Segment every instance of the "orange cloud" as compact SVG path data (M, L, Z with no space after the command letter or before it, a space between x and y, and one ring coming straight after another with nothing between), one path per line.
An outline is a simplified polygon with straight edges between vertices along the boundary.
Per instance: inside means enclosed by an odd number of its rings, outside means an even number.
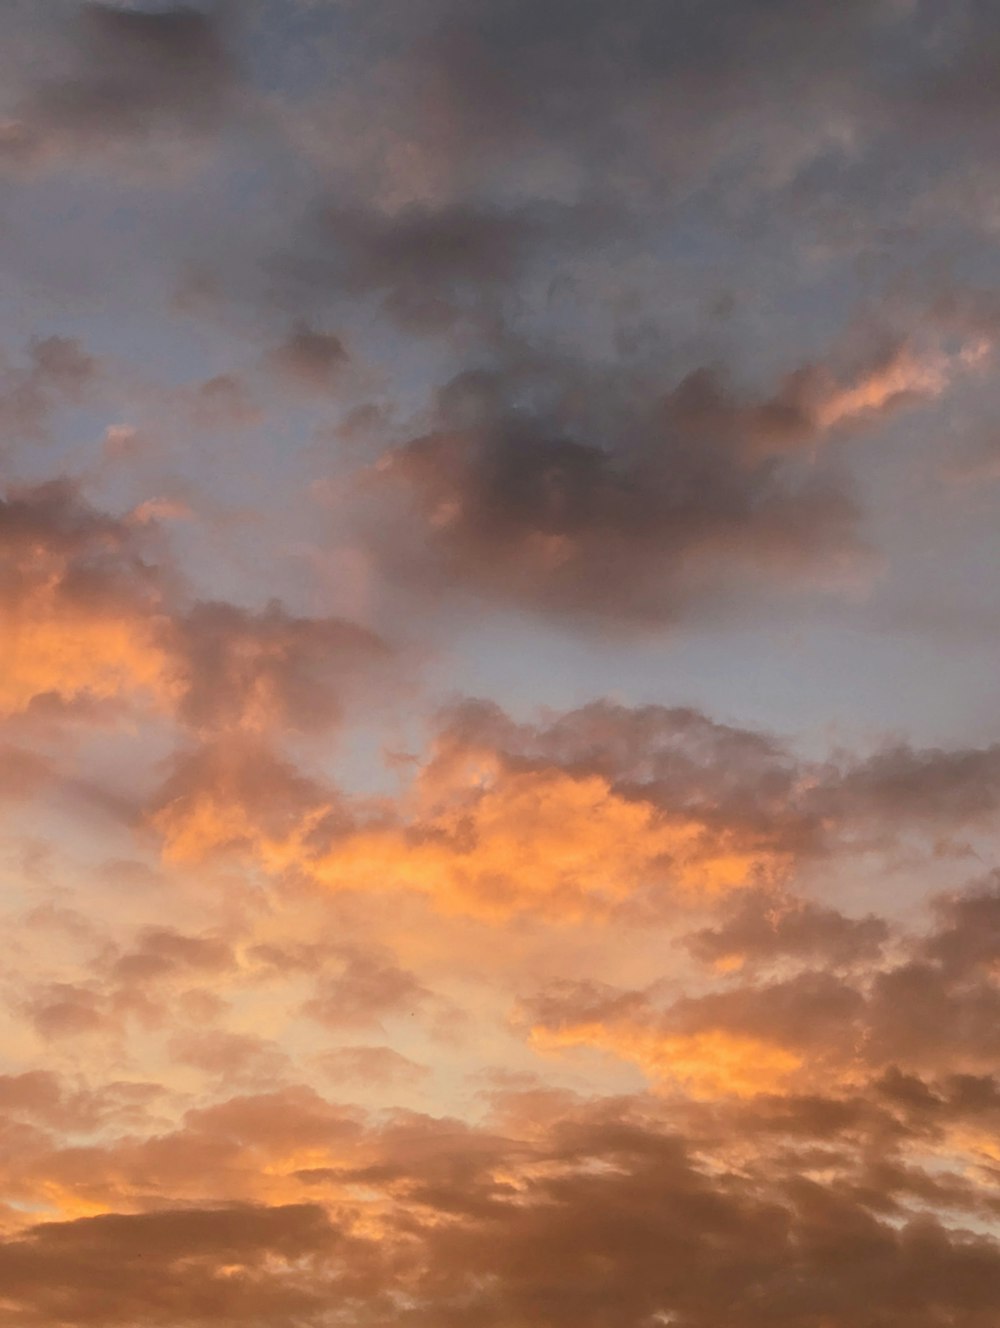
M472 772L469 782L417 784L398 805L384 804L366 819L364 805L351 817L348 804L261 751L221 746L193 761L190 784L168 786L151 816L170 860L191 863L229 847L251 853L267 873L297 873L330 889L372 892L410 890L429 896L439 909L498 919L520 912L538 912L570 920L665 896L703 898L781 875L788 867L788 855L745 826L716 825L688 812L670 813L644 797L623 795L603 775L548 770L514 771L498 764Z
M780 1091L803 1063L801 1056L769 1040L712 1030L686 1035L663 1033L634 1022L581 1024L555 1030L539 1026L531 1028L530 1039L539 1050L548 1051L569 1047L591 1046L637 1064L648 1077L664 1088L682 1089L695 1098L711 1100L720 1096L746 1097Z
M152 624L123 617L74 615L55 605L52 594L44 593L12 614L0 611L0 632L4 637L0 675L0 711L10 715L25 710L35 698L51 694L70 700L85 696L103 700L139 692L161 701L173 694L168 657L158 643Z
M356 833L336 842L310 866L317 879L332 886L372 889L389 885L426 892L442 906L499 918L521 910L548 912L571 918L620 906L636 896L664 891L701 895L732 889L779 868L778 856L724 829L715 833L696 818L666 813L647 800L622 796L601 775L572 775L556 770L500 773L480 786L456 790L400 829Z
M935 398L941 396L951 385L956 376L980 364L991 353L992 345L988 340L980 339L969 343L953 354L940 349L920 351L910 344L901 344L892 353L844 385L829 383L814 404L814 417L819 428L825 431L857 421L867 415L885 412L913 398Z

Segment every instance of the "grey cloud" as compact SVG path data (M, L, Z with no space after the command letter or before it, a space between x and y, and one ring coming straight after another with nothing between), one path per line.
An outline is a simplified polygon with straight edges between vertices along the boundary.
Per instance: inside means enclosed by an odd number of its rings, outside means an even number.
M652 405L627 408L612 425L610 437L593 437L567 413L480 398L479 418L473 426L449 418L447 403L438 428L388 453L374 474L373 489L397 499L403 519L383 526L382 554L391 573L430 586L454 586L570 620L662 625L686 616L720 590L756 572L793 582L829 572L829 563L861 556L853 499L829 480L771 460L753 460L743 450L744 440L721 429L691 430L684 388Z
M53 418L59 410L84 403L100 378L102 369L100 362L86 350L78 339L54 335L33 340L27 348L24 364L5 364L0 372L0 448L19 441L43 441L49 437Z
M200 134L217 127L234 100L236 73L215 20L200 10L186 6L149 11L85 2L56 47L56 68L26 81L13 107L13 119L3 134L3 154L12 164L31 164L81 151L102 152L124 144L140 144L156 134Z
M720 925L700 930L687 937L686 944L695 956L709 963L731 960L764 964L779 962L784 958L795 960L815 960L836 966L868 964L877 959L889 936L889 928L885 920L871 914L863 918L849 918L835 909L810 901L781 896L771 892L747 891L740 894L726 912Z
M272 353L271 362L274 368L289 381L308 391L315 392L328 392L333 389L349 357L343 342L334 333L321 331L302 321L297 324L283 343Z
M211 730L247 723L254 727L272 721L306 732L328 727L341 717L342 685L350 675L356 678L388 662L391 651L373 632L341 619L294 617L275 601L257 614L224 602L199 602L186 614L177 616L171 625L171 648L175 652L177 673L185 691L180 707L181 717L196 729Z

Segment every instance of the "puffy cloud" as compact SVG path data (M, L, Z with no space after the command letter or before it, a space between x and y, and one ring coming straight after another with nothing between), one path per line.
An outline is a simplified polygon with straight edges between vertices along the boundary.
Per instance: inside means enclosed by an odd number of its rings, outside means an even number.
M0 796L3 802L5 1060L0 1097L0 1316L14 1328L99 1325L409 1328L994 1328L998 1280L1000 913L991 860L1000 792L995 737L830 741L859 727L886 683L834 626L816 589L857 587L873 546L888 558L867 623L926 572L975 595L987 495L935 492L931 478L991 399L987 366L997 336L988 68L999 29L986 4L787 0L663 4L661 0L424 0L198 6L62 1L6 7L0 156L21 176L4 224L18 325L63 328L0 364L0 423L16 465L0 507ZM549 699L613 687L666 702L531 712L534 650L565 625L600 630L604 644L578 676L545 679ZM503 605L521 657L499 704L439 701L484 663L468 628ZM833 712L797 665L760 669L782 594L794 588L804 655L846 678ZM892 708L924 735L973 712L963 668L916 711L901 686ZM421 680L403 691L398 656L376 632L332 615L345 569ZM635 656L617 676L627 633L698 624L694 652ZM757 728L781 686L807 721L790 739ZM213 165L193 181L171 167L209 149ZM676 676L712 713L668 703ZM143 367L108 373L111 354Z
M154 512L141 506L128 517L113 516L92 507L74 482L61 480L10 491L0 507L0 546L4 558L0 584L0 609L4 622L4 675L0 683L0 707L9 714L51 701L142 697L173 714L198 731L209 733L237 729L254 732L277 724L310 731L331 726L341 718L342 685L350 675L357 679L391 658L387 645L371 631L340 619L295 617L274 601L258 612L222 602L186 602L182 584L158 538Z
M739 900L731 916L750 935L750 957L765 960L785 956L821 966L761 980L726 963L716 965L728 976L727 986L660 1004L652 991L623 991L584 983L559 985L524 1003L519 1017L540 1047L593 1046L639 1064L654 1082L711 1097L726 1093L745 1095L817 1084L857 1084L886 1069L972 1076L990 1071L996 1057L1000 988L997 983L996 890L974 886L939 903L937 927L910 937L880 961L879 952L890 936L882 919L849 920L831 911L801 909L789 924L788 904L776 899L773 913L760 918L761 899L750 896ZM712 959L733 954L722 928L695 934L687 943ZM849 976L835 971L847 961L855 970ZM782 945L781 926L789 933Z
M232 1325L289 1319L319 1326L335 1307L359 1322L383 1323L403 1305L413 1323L497 1324L542 1313L550 1324L641 1324L665 1318L692 1328L706 1328L726 1317L748 1325L825 1323L846 1328L864 1315L886 1325L932 1325L949 1317L977 1328L988 1323L999 1260L991 1238L944 1226L923 1207L965 1199L960 1178L937 1178L901 1160L898 1136L885 1135L889 1155L870 1167L865 1152L891 1119L848 1102L829 1105L824 1129L820 1102L800 1102L798 1119L741 1113L743 1155L739 1166L706 1162L706 1139L685 1138L653 1104L639 1099L555 1104L528 1129L534 1095L506 1101L505 1132L405 1113L368 1132L354 1166L301 1169L297 1178L307 1192L340 1187L339 1199L262 1205L260 1201L113 1213L67 1222L41 1222L4 1245L5 1293L15 1322L34 1323L57 1314L68 1323L125 1322L138 1313L197 1323L206 1312ZM224 1130L252 1155L282 1138L281 1109L292 1128L308 1129L298 1147L330 1142L333 1116L319 1101L288 1094L232 1101L188 1120L188 1136ZM794 1144L810 1114L828 1144L809 1160ZM710 1130L712 1107L687 1123Z
M876 959L889 936L889 928L884 919L871 915L858 919L846 917L835 909L809 901L770 892L748 891L738 896L719 926L705 928L690 935L686 942L693 954L723 971L741 968L745 964L772 964L786 957L796 960L818 960L833 965L869 964Z
M580 247L609 232L609 208L582 203L510 206L470 203L413 203L393 211L373 207L325 205L304 229L295 250L277 254L273 264L291 294L305 302L318 289L336 295L375 295L392 322L409 333L440 335L468 325L485 334L502 322L504 292L516 278L529 274L545 257ZM345 358L339 340L301 323L275 362L302 366L308 352L325 377Z
M349 356L339 337L332 333L320 331L301 321L292 331L286 340L272 354L271 361L275 369L289 381L308 391L315 392L330 392Z
M863 429L910 402L939 397L954 378L989 354L995 331L963 329L957 350L945 348L949 337L943 314L935 316L925 332L825 360L809 361L785 376L773 393L747 398L711 368L695 369L667 390L648 369L615 373L520 345L513 354L500 343L505 370L467 370L439 391L431 430L383 453L366 486L402 515L372 536L392 576L465 590L580 623L597 618L660 626L693 613L757 577L849 582L865 564L852 492L802 460L826 440Z
M794 579L814 573L825 579L838 564L846 571L859 557L853 500L832 483L765 461L753 461L725 434L687 431L672 418L678 400L669 399L616 422L611 440L579 436L570 419L499 402L486 408L477 424L448 423L382 457L370 482L375 491L401 494L402 521L384 527L383 550L391 573L417 583L462 587L546 613L586 622L598 618L653 624L673 621L739 577L771 571ZM679 390L682 396L702 390L692 383Z
M101 993L90 988L70 983L52 983L38 991L29 1001L26 1011L31 1022L42 1038L77 1038L82 1035L107 1031L112 1024Z
M534 912L568 920L591 914L658 908L672 900L695 900L763 880L779 880L815 832L810 819L790 805L794 769L763 737L717 726L690 711L627 712L598 705L536 729L510 725L500 713L472 706L444 720L435 749L409 793L398 800L357 801L303 776L261 746L227 740L191 753L178 764L149 811L171 857L194 860L227 849L251 853L268 872L298 874L337 891L407 890L426 895L437 908L495 918Z
M256 614L226 603L201 602L173 621L171 645L175 656L175 677L180 690L179 708L182 719L196 729L211 731L233 727L256 731L274 725L282 729L312 731L328 727L341 717L340 685L347 675L371 672L390 657L387 645L371 631L336 618L305 618L292 616L277 602Z
M214 743L176 757L173 769L148 812L151 824L163 836L165 851L172 860L197 862L214 853L229 849L251 848L258 852L264 865L278 869L294 858L293 848L332 810L326 792L291 765L254 740L241 737Z
M282 1079L290 1063L286 1054L274 1043L252 1034L243 1034L216 1029L179 1033L170 1039L169 1052L176 1063L198 1069L228 1085L252 1083L271 1088Z
M160 927L146 927L140 933L133 947L116 957L110 968L115 979L128 982L149 982L184 974L216 974L232 967L234 962L233 951L226 941L217 937L186 935L172 928Z
M427 758L417 761L413 780L397 797L352 798L323 780L307 777L251 735L229 734L181 756L147 812L169 856L185 862L234 851L257 861L268 874L312 881L336 892L409 892L426 897L438 910L496 919L527 913L567 921L597 916L662 918L736 890L748 892L723 922L690 938L692 952L721 966L814 956L839 966L874 960L887 935L878 917L855 919L787 893L795 871L870 850L886 851L922 835L933 847L944 837L983 830L997 804L988 779L994 760L992 747L944 752L889 749L869 757L805 760L768 734L717 724L695 710L594 704L534 723L516 724L495 707L471 701L441 714Z
M157 568L144 557L140 532L126 522L93 509L70 481L60 480L10 492L0 508L0 546L4 554L0 607L5 619L4 668L0 706L7 712L24 709L36 699L52 695L68 700L86 695L109 699L130 688L159 694L168 686L166 661L156 633L165 588Z

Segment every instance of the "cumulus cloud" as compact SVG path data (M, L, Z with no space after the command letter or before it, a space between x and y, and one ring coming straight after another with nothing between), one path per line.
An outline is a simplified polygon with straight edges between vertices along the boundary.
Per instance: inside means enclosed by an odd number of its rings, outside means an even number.
M332 333L318 330L302 321L293 329L288 337L272 354L271 361L275 369L288 380L305 390L313 392L328 392L332 390L348 358L348 353L339 337Z
M0 692L3 709L13 713L52 697L68 701L88 696L109 699L143 693L197 731L259 730L275 723L300 728L330 727L341 717L340 684L350 673L357 677L390 657L389 647L373 632L340 619L295 617L276 600L257 612L222 602L186 602L183 585L158 537L154 512L140 508L124 518L95 509L72 480L57 480L11 490L0 509L0 536L5 554L0 606L6 620L5 675Z
M266 1207L259 1202L126 1212L39 1225L7 1242L2 1255L9 1303L24 1324L57 1313L72 1323L123 1322L140 1311L197 1322L208 1312L236 1325L287 1316L320 1325L333 1305L373 1324L402 1301L414 1322L497 1323L540 1310L551 1324L641 1322L666 1316L691 1328L706 1328L725 1315L759 1325L779 1317L807 1323L821 1315L839 1328L874 1310L886 1324L928 1324L946 1315L976 1325L987 1323L998 1260L995 1242L966 1228L949 1230L919 1207L930 1198L965 1199L959 1178L932 1179L900 1162L898 1138L884 1163L866 1164L864 1144L895 1119L891 1112L865 1115L847 1102L839 1117L829 1112L823 1155L806 1164L794 1141L810 1110L804 1101L798 1121L745 1114L741 1124L763 1151L736 1168L710 1168L686 1136L641 1099L559 1106L528 1132L531 1095L505 1102L505 1132L404 1115L355 1139L368 1164L299 1171L306 1194L337 1184L348 1186L333 1212L316 1197ZM262 1140L254 1121L267 1098L226 1102L213 1119L190 1119L189 1135L241 1130L239 1149L254 1153ZM333 1144L327 1107L300 1094L276 1098L316 1148ZM834 1176L824 1184L807 1175L820 1165ZM380 1199L348 1198L353 1186ZM153 1294L160 1281L169 1281L169 1294Z
M495 706L469 701L441 714L433 744L397 797L351 798L325 780L308 777L251 736L227 736L181 755L146 813L170 858L194 862L231 852L255 862L270 876L306 880L335 892L406 892L427 898L436 909L496 918L534 914L567 920L599 916L662 917L743 891L726 921L689 938L692 952L723 967L815 954L836 964L871 960L887 938L878 917L853 920L830 908L783 893L798 870L872 851L888 853L916 835L932 848L946 837L978 832L995 812L998 797L984 777L995 760L992 747L948 752L892 750L865 757L807 760L769 734L722 725L691 709L650 706L633 709L601 702L535 723L516 723Z
M995 980L997 945L994 889L976 887L939 905L943 925L907 942L901 953L880 960L870 957L889 937L883 919L848 920L836 914L799 908L799 935L791 925L786 952L813 965L783 977L756 979L752 972L731 974L726 985L698 996L684 996L663 1008L651 992L615 990L587 983L558 986L526 1004L520 1015L542 1047L593 1046L638 1063L654 1082L711 1097L728 1092L743 1096L818 1084L861 1084L877 1072L980 1074L989 1071L996 1053L995 1029L1000 997ZM852 976L838 972L838 947L852 928L858 943L849 950L854 961L870 956ZM770 934L762 933L773 954L779 948L781 919L789 914L779 900L773 908ZM696 949L715 958L724 929L691 937ZM956 916L981 919L975 944L961 925L949 925ZM815 945L817 913L835 944ZM752 917L753 901L740 900L739 912Z
M488 376L454 385L444 396L439 427L385 455L377 464L369 487L396 500L403 518L385 529L383 547L391 574L441 587L455 586L562 618L660 624L680 619L716 588L748 574L829 578L831 569L863 562L853 498L829 481L768 460L754 460L745 448L758 424L751 420L746 437L735 414L708 377L693 377L662 399L629 406L602 439L562 410L516 406ZM773 424L759 423L782 434L810 428L792 409L775 407Z
M166 686L165 659L156 639L156 626L165 591L157 567L145 557L139 533L128 522L93 509L70 480L57 480L9 493L0 510L0 537L4 552L2 604L6 622L3 709L17 711L52 693L69 701L83 694L112 698L128 687L157 692Z
M715 725L695 712L652 709L636 714L599 705L537 728L513 726L499 711L473 705L444 718L436 747L409 792L399 799L355 800L303 776L265 749L227 741L195 751L179 763L148 812L170 855L195 861L227 849L250 855L269 872L299 874L334 891L410 891L427 896L438 908L498 918L524 912L568 918L658 907L658 901L697 899L782 876L799 851L807 851L817 824L788 797L794 772L766 738Z

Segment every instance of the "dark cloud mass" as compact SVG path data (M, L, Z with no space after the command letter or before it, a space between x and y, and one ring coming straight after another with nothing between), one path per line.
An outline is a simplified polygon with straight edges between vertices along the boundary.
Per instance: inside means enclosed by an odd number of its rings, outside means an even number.
M77 9L50 73L27 79L13 105L14 117L3 133L3 153L13 164L42 162L54 154L65 156L81 151L100 152L159 133L201 133L218 127L235 86L235 74L220 33L210 15L190 6L144 10L87 2Z
M610 442L576 439L556 411L549 419L525 409L485 406L474 427L446 427L405 444L379 462L378 482L401 484L419 520L411 539L429 550L427 575L552 613L666 623L683 614L715 570L762 568L794 579L859 551L853 500L834 486L745 455L747 437L727 427L730 410L707 379L689 380L645 415L621 422L628 432ZM397 575L418 565L413 541L387 553ZM703 409L706 425L683 418ZM721 418L716 429L710 420L714 407ZM774 423L781 432L786 423L779 413Z

